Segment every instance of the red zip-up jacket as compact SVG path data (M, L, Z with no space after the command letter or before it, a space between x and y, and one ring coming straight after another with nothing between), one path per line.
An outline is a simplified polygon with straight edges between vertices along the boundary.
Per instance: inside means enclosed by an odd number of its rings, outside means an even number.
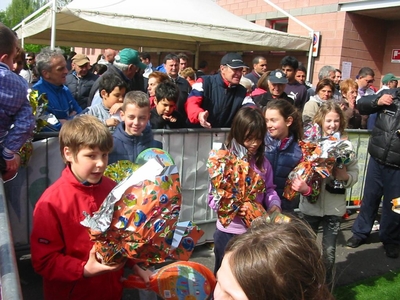
M84 219L83 210L90 214L98 210L103 201L116 184L116 183L104 176L99 184L87 186L79 182L72 173L68 166L63 171L61 177L45 191L35 206L33 217L33 228L31 236L31 249L33 268L43 277L44 289L44 298L50 300L77 299L110 300L122 298L122 285L120 281L124 269L88 278L83 277L84 266L88 259L93 243L89 238L88 229L79 223Z

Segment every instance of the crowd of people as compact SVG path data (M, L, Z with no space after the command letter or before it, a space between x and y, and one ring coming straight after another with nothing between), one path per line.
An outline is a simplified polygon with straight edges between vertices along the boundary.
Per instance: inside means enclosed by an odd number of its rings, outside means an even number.
M231 128L225 145L228 149L234 141L247 149L251 168L263 178L265 189L255 198L269 214L277 211L291 215L292 225L276 224L246 228L241 220L247 209L240 206L238 214L229 226L223 226L217 221L214 237L215 269L219 281L214 295L215 299L265 299L264 295L281 295L277 299L289 298L294 299L328 299L334 283L335 249L341 218L346 212L345 194L333 192L326 187L334 180L340 180L346 190L359 180L357 159L344 166L334 166L331 175L320 182L321 191L315 204L310 201L313 185L297 176L291 186L300 196L290 201L282 195L289 173L304 159L300 145L306 125L319 124L323 138L338 133L345 136L345 129L372 129L368 150L371 156L368 166L364 195L359 214L352 228L353 235L347 242L347 246L355 248L367 241L383 195L382 218L379 234L388 257L398 258L400 250L400 215L391 210L391 200L400 196L400 185L395 181L400 172L400 92L397 88L398 78L389 73L382 77L382 88L378 91L373 89L375 73L370 67L361 68L356 79L342 79L342 71L331 66L321 67L315 88L306 82L306 69L295 57L287 56L282 59L279 69L268 70L267 59L261 56L254 57L251 72L239 53L228 53L221 58L219 69L215 74L207 74L207 62L202 60L197 71L188 66L188 57L184 54L168 53L159 67L152 66L150 54L127 48L120 50L106 49L93 66L85 54L73 54L65 58L61 49L43 48L38 54L26 53L18 48L16 35L4 25L0 25L0 151L0 169L4 180L11 178L19 166L19 149L32 136L35 121L26 98L28 87L46 94L48 99L47 112L55 116L59 122L50 129L59 131L61 155L67 166L60 179L43 194L35 207L31 246L34 269L44 277L45 294L47 298L65 299L77 293L103 298L112 291L123 291L118 281L123 265L105 267L97 262L85 229L78 227L81 211L94 212L115 184L102 175L107 165L122 160L134 161L142 150L153 147L162 148L162 143L154 139L152 129L202 128ZM314 239L321 225L323 230L322 256ZM134 268L147 283L150 273L135 265ZM211 194L207 200L211 208L218 210L215 200ZM286 260L273 254L281 248L280 255L287 251ZM305 273L286 272L285 266ZM302 265L306 259L312 260L308 268ZM310 285L310 278L319 278ZM295 208L301 212L299 221ZM256 278L253 272L259 267ZM272 285L261 283L264 279ZM119 299L117 294L109 299Z

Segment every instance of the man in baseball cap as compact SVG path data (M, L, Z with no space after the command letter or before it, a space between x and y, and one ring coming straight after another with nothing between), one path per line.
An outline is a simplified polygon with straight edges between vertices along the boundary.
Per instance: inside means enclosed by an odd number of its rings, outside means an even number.
M388 87L389 88L397 88L398 84L398 80L400 80L400 78L398 78L391 73L387 73L389 74L384 75L382 79L382 84Z
M108 74L110 73L121 78L125 82L127 86L127 92L134 90L139 90L144 91L144 81L143 76L137 72L141 69L145 70L146 64L142 63L139 56L139 52L133 49L129 48L124 48L116 55L112 64L107 65L107 71L103 74ZM89 105L94 105L101 102L102 100L98 92L99 84L99 78L92 87L89 98Z
M189 122L193 124L198 124L203 127L208 128L229 128L237 111L244 105L248 103L254 104L250 97L245 96L247 92L246 88L239 84L242 74L243 68L248 66L244 63L241 55L237 53L228 53L222 57L220 64L220 72L214 75L207 75L200 77L192 87L192 90L185 104L185 107Z
M86 108L88 103L88 99L91 88L96 81L98 76L94 74L90 71L90 61L88 57L84 54L76 54L72 59L72 69L70 73L66 77L66 85L77 102L82 109Z
M294 104L294 100L287 95L284 91L288 80L285 73L282 70L279 69L272 71L268 74L268 72L263 74L260 78L258 82L257 87L252 94L252 97L255 103L260 107L266 106L269 101L276 99L282 99Z

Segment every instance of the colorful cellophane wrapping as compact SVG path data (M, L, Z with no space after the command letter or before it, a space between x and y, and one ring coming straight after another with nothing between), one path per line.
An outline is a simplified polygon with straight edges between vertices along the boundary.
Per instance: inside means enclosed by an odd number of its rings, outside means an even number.
M20 159L20 166L25 167L27 166L33 153L33 144L31 139L29 139L21 148L19 151Z
M261 203L254 201L247 201L242 204L242 206L247 208L246 213L246 214L242 219L244 223L247 227L250 227L252 222L257 218L260 217L267 217L268 215Z
M392 210L397 213L400 214L400 197L392 199L391 204L392 202Z
M178 220L181 203L181 195L179 179L179 173L157 176L152 180L144 180L126 189L120 200L114 204L114 210L110 227L104 232L100 232L90 229L91 239L95 241L96 255L99 261L104 264L112 264L121 262L128 258L144 264L164 262L166 258L171 257L178 259L188 259L198 239L202 236L203 232L194 225L188 227L178 248L170 247L173 241L174 231Z
M248 161L239 158L229 150L211 150L207 163L212 188L212 192L218 208L217 211L218 218L221 224L226 228L230 224L237 214L241 206L246 202L250 202L248 212L242 221L246 224L250 224L255 215L258 215L260 209L262 215L266 210L260 205L256 203L257 194L265 191L265 185L264 181L259 174L254 171L250 166Z
M162 149L156 148L148 148L139 153L135 161L136 164L141 165L142 165L149 160L156 157L157 156L165 166L169 166L175 164L173 159L172 158L169 153Z
M188 261L186 262L176 262L163 267L157 271L150 279L150 285L147 289L151 289L164 299L177 300L204 300L209 298L213 293L216 283L215 275L205 266L195 262ZM122 281L125 288L139 288L146 289L146 284L136 275L131 275L125 280Z
M109 178L118 183L130 175L139 168L139 165L132 162L128 160L121 160L107 166L106 171L105 169L104 176L105 176Z
M321 158L322 152L320 145L317 143L309 141L299 141L299 145L301 148L303 155L303 159L290 173L286 182L283 195L287 200L293 200L298 193L292 189L292 182L295 177L299 176L311 186L312 190L311 194L308 198L310 202L316 202L320 193L322 179L328 177L334 165L335 160L333 157Z

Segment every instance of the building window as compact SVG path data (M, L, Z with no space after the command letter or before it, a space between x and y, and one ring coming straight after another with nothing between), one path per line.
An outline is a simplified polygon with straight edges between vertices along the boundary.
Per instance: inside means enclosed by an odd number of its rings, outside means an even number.
M271 20L270 23L270 28L276 30L284 32L288 32L288 19L286 18L287 19L283 19Z

